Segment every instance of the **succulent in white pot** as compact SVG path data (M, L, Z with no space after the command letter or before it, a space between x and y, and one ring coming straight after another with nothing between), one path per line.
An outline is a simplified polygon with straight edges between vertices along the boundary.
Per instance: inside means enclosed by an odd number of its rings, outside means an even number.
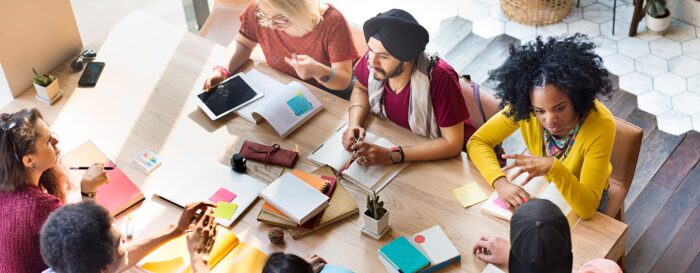
M34 76L33 80L33 84L35 88L37 93L37 97L47 101L52 101L60 94L58 80L55 76L47 74L39 74L36 69L33 68Z
M364 225L364 230L369 233L374 237L380 237L388 229L389 225L389 211L384 208L384 202L379 200L379 195L376 194L376 192L372 192L372 194L367 194L367 210L363 213Z
M672 17L670 11L666 7L666 0L648 0L644 8L645 11L646 25L649 30L653 32L659 33L663 33L667 30L670 25Z

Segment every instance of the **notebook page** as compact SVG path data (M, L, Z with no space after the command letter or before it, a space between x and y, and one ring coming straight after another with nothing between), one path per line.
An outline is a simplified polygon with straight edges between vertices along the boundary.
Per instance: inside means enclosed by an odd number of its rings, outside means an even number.
M280 92L272 97L273 101L256 109L256 112L266 119L269 124L276 130L278 134L284 137L301 123L308 117L319 111L323 107L320 102L308 89L298 82L294 81L289 84Z
M243 77L247 83L253 87L257 91L264 94L263 96L255 101L237 110L236 113L250 121L257 124L260 121L255 119L254 113L259 112L259 109L267 108L271 105L273 105L276 99L274 95L280 92L279 91L285 88L284 84L254 69L253 69L243 75Z

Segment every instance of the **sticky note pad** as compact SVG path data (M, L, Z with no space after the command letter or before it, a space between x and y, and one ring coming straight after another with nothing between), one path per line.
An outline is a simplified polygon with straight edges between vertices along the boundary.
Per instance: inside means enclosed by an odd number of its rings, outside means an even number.
M509 209L509 205L505 203L502 199L499 198L495 198L494 201L494 203L498 205L500 207L504 209Z
M217 207L214 210L214 214L216 218L221 218L227 220L231 220L231 219L238 207L238 205L234 203L231 203L220 201L217 203Z
M215 193L208 199L214 203L217 203L221 201L226 202L230 202L235 199L237 195L224 188L221 188L215 192Z
M287 101L287 104L294 113L297 116L301 116L309 111L313 109L313 105L303 96L304 95L296 91L296 96L295 96L291 99Z
M486 200L488 197L475 182L471 182L458 188L453 191L454 195L460 203L465 208Z

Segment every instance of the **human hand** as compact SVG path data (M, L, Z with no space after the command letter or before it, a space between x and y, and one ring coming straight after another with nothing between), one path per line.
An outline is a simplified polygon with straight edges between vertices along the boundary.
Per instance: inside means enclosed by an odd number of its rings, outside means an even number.
M109 182L109 177L104 169L104 165L100 163L95 163L88 168L88 170L84 174L81 180L81 191L87 193L96 192L99 187Z
M320 63L311 57L307 55L296 55L291 58L285 56L284 59L296 72L300 79L305 80L312 78L316 78L320 77L322 69L321 69L324 65Z
M387 148L377 145L369 143L363 142L352 144L351 149L355 151L353 154L353 160L356 160L357 163L363 166L380 165L386 165L393 164L390 158L391 150Z
M507 265L509 258L509 254L511 246L509 241L503 238L499 237L485 236L481 236L479 240L473 247L473 254L477 256L481 260L485 262L500 265Z
M512 170L514 171L508 175L514 178L525 172L528 173L527 177L521 185L522 186L528 183L534 177L546 175L549 171L553 164L555 158L549 157L535 156L528 154L504 154L501 158L508 159L513 159L513 162L502 168L502 171L507 173Z
M226 77L223 72L217 69L213 73L205 82L203 88L205 92L208 92L211 87L221 82L226 79Z
M190 232L186 235L188 251L190 255L190 260L193 268L202 268L196 271L207 271L208 269L209 255L215 242L216 236L216 226L215 217L212 210L207 208L200 218L194 223L190 224L189 228Z
M529 195L523 188L508 181L507 177L500 177L493 184L498 194L498 197L507 205L509 209L513 210L527 201L530 197Z
M365 137L366 133L365 129L359 126L348 126L344 132L342 136L342 140L343 146L348 152L354 151L351 148L353 144L363 141Z
M305 259L312 267L313 268L313 272L316 273L320 272L327 263L323 258L314 254L315 255L308 255Z
M205 212L207 212L209 207L216 207L216 205L212 203L208 202L197 202L186 205L174 230L176 234L180 235L185 233L190 227L194 222L198 222L205 216ZM201 211L201 213L197 214L197 211Z

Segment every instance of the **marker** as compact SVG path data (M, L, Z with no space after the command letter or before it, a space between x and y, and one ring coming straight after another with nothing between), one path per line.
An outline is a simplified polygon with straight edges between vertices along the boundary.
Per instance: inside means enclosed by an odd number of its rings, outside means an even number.
M70 170L87 170L90 168L86 166L80 166L78 167L70 167ZM103 170L112 170L117 166L112 167L108 166L103 168L105 169Z
M134 230L133 225L133 219L132 214L129 214L127 220L126 224L126 228L125 233L128 239L132 239Z

